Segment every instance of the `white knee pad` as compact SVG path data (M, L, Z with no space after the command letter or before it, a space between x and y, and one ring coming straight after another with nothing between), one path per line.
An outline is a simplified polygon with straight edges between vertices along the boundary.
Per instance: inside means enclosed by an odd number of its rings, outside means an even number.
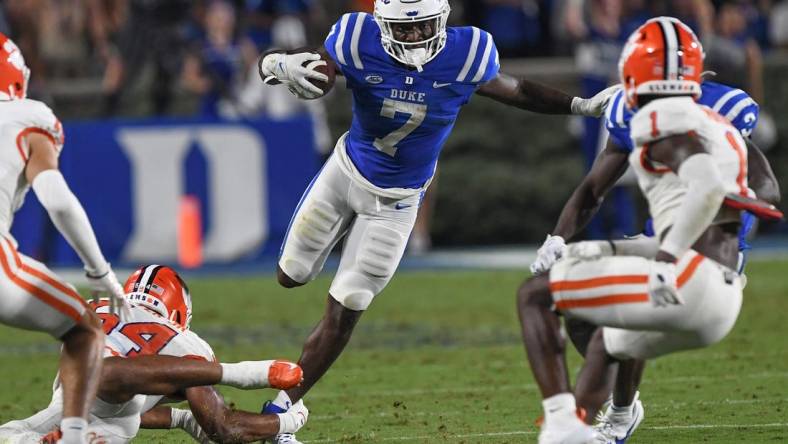
M344 307L351 310L360 311L366 310L382 287L377 289L378 286L372 281L368 275L354 271L349 271L336 276L331 286L329 292L332 297Z

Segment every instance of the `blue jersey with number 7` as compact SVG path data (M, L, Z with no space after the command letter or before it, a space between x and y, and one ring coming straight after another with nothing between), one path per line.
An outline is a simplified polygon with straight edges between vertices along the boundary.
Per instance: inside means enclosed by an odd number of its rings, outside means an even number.
M382 188L422 188L433 176L440 151L454 124L460 109L480 85L494 78L499 70L498 54L490 34L475 27L448 27L446 46L435 58L423 66L423 71L400 64L387 54L382 45L379 27L372 17L365 13L344 14L333 27L325 42L325 48L345 77L353 96L353 122L346 141L346 151L358 171L371 183Z

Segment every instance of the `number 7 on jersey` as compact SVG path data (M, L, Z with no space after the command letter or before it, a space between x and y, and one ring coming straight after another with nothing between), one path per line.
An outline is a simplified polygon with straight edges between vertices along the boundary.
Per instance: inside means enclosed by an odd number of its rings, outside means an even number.
M391 119L395 118L397 112L410 115L405 124L401 127L382 138L376 138L374 142L374 147L394 158L397 150L397 144L412 132L424 121L427 110L427 105L421 104L417 104L389 99L384 99L380 115Z

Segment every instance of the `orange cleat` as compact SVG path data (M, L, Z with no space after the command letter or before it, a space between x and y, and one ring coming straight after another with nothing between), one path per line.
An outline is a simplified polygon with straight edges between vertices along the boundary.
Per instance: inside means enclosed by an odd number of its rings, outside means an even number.
M284 390L300 385L303 380L303 369L298 365L289 361L277 360L269 367L268 375L269 387Z

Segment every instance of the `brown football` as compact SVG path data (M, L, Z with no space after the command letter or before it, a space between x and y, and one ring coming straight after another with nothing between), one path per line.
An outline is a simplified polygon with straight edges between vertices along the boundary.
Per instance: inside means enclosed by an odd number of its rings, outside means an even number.
M321 59L327 62L326 65L320 65L313 68L318 72L325 74L328 78L327 82L320 81L313 79L309 79L310 83L321 89L325 95L333 88L335 81L336 74L333 60L322 58ZM316 64L318 61L305 62L304 66L308 68L310 64Z

